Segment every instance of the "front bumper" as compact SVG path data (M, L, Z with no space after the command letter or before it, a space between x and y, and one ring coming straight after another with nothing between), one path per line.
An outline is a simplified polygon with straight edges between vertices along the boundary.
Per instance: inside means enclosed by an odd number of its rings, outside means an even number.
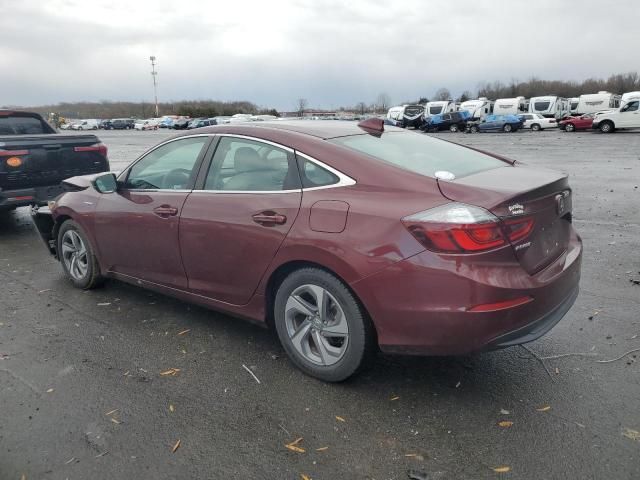
M532 341L547 333L569 310L577 297L581 268L582 242L573 230L567 250L541 272L531 276L516 262L510 249L502 249L491 253L493 258L485 257L474 264L472 259L459 256L445 256L426 251L397 263L376 274L356 282L351 285L366 307L375 325L381 350L391 353L426 355L462 355L480 351L503 348ZM472 311L470 307L524 297L534 298L530 302L518 306L490 311Z
M56 185L9 190L0 190L0 209L6 208L10 208L33 205L45 205L48 201L53 199L59 195L64 191L60 183Z

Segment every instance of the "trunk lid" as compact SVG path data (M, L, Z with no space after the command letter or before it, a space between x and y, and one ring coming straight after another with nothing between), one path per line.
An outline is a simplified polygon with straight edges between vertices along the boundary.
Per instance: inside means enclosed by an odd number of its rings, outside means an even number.
M560 172L514 164L515 165L491 169L450 181L438 180L439 187L443 195L451 200L478 206L485 208L501 219L506 228L513 224L520 224L527 219L533 219L533 225L528 235L512 242L514 254L524 269L530 274L534 274L542 270L557 258L567 249L571 231L572 198L567 175Z

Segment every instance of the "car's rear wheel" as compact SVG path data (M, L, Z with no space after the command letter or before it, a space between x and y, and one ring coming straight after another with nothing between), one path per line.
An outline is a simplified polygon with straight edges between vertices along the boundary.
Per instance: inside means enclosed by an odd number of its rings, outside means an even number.
M479 131L479 127L475 125L474 125L470 127L470 131L473 133L478 133Z
M599 128L602 133L610 133L614 131L614 126L611 122L607 121L605 121L600 124Z
M574 132L575 130L575 126L571 123L567 123L564 128L566 132Z
M100 269L91 245L83 229L75 222L71 220L67 220L59 227L57 242L57 250L60 261L67 276L70 280L77 288L86 289L92 289L102 284L104 279L100 274Z
M512 131L512 125L507 123L503 127L503 131L508 133Z
M274 308L275 325L280 341L293 363L305 373L325 381L336 382L343 381L356 373L369 363L375 352L375 337L373 327L365 312L351 292L341 281L331 274L318 268L303 268L292 273L285 279L277 290Z
M539 131L541 130L541 126L538 124L532 124L531 126L531 130L535 131Z
M458 126L455 124L451 124L449 128L450 132L454 132L452 133L458 132Z

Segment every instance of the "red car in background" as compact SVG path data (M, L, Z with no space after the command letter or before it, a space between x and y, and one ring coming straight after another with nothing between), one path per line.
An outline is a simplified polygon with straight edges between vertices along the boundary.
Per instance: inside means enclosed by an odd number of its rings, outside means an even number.
M578 130L586 130L592 128L593 119L595 118L595 114L591 113L576 117L569 117L564 119L559 122L559 128L568 132L572 132Z
M376 351L432 355L459 354L502 348L535 340L551 329L572 306L578 293L583 244L572 225L572 197L566 174L537 168L396 127L384 127L382 119L369 119L359 124L335 121L260 122L200 128L158 144L122 172L72 178L65 181L67 191L33 218L51 253L57 257L71 283L81 289L95 288L106 278L118 279L274 327L290 359L305 373L327 381L343 381L368 363Z

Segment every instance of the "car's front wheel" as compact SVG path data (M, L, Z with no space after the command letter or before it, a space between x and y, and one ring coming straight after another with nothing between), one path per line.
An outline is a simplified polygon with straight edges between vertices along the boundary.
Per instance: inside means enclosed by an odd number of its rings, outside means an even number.
M567 123L564 128L565 131L568 132L574 132L575 130L575 126L571 123Z
M375 352L375 337L372 325L362 308L351 292L341 281L331 274L318 268L303 268L292 273L282 282L276 294L274 309L274 320L279 339L293 363L305 373L325 381L336 382L343 381L356 373L369 363Z
M614 125L609 121L603 121L602 123L601 121L599 128L602 133L610 133L614 131Z
M57 250L59 259L67 276L75 287L83 289L91 289L96 287L103 283L103 278L100 274L100 269L92 247L82 227L72 220L67 220L59 228L57 240Z
M449 128L450 132L454 132L452 133L458 132L458 126L455 124L451 124Z
M503 131L508 133L512 131L512 125L507 123L503 127Z

